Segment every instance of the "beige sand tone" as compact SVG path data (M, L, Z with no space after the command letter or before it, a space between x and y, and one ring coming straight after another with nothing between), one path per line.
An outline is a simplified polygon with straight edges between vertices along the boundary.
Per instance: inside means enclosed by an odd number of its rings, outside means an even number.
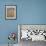
M15 15L15 9L13 8L7 8L7 17L14 17Z

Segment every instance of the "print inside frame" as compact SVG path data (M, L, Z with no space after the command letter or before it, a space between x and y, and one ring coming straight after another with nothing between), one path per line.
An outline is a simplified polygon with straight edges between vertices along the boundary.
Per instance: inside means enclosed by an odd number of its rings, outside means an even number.
M11 20L17 19L16 18L16 5L5 5L5 18Z

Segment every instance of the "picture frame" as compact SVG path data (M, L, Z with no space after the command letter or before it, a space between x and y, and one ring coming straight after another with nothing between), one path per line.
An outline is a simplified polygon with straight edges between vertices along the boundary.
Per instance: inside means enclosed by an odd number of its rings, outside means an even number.
M5 5L5 19L8 20L6 19L11 20L15 20L16 18L16 5Z

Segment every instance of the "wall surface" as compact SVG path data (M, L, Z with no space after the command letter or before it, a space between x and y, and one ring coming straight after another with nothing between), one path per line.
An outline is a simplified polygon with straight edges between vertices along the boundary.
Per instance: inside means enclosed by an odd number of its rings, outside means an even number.
M7 44L8 43L8 39L7 38L9 33L12 32L16 32L17 35L18 29L17 28L18 24L46 24L46 0L0 0L0 44ZM17 7L17 19L15 20L5 20L5 5L9 5L10 4L18 6ZM17 40L16 38L16 42L17 44Z

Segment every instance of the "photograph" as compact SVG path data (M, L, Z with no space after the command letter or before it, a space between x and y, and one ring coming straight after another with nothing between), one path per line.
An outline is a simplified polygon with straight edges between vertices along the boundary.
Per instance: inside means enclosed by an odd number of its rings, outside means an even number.
M5 18L8 19L16 19L16 5L5 5Z

